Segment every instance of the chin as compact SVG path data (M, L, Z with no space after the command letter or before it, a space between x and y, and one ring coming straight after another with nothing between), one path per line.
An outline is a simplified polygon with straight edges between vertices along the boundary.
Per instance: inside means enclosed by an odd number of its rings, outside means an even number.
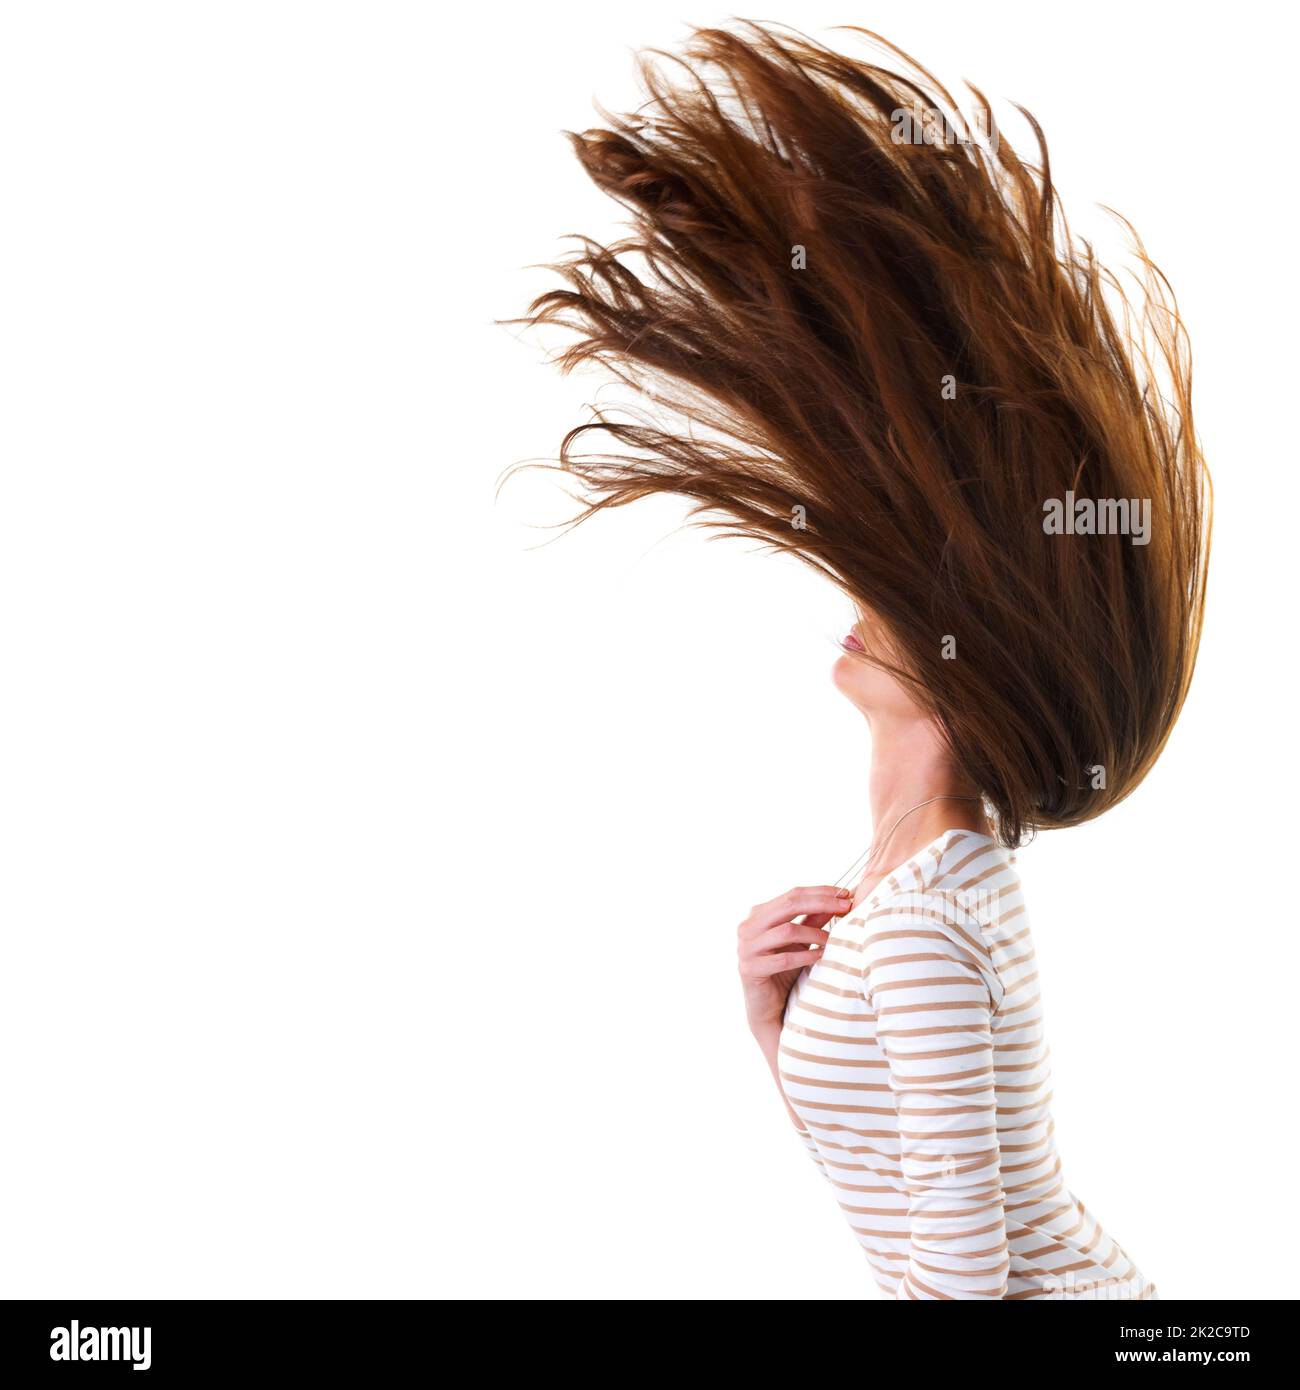
M872 685L876 676L874 669L858 657L845 653L836 660L831 671L831 679L837 690L857 708L864 713L868 712Z
M846 652L835 661L831 671L832 681L838 691L866 717L888 714L907 718L916 715L918 711L909 694L894 676L861 656Z

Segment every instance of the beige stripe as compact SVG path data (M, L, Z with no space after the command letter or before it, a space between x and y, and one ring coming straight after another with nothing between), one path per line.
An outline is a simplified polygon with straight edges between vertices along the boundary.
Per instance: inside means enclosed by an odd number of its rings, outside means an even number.
M791 1022L787 1022L784 1031L814 1040L853 1046L863 1046L878 1048L877 1039L872 1035L857 1036L822 1032Z
M821 1087L838 1090L871 1091L885 1092L889 1090L888 1082L873 1083L869 1082L851 1082L831 1079L811 1078L782 1070L778 1073L782 1079L802 1086Z
M843 1067L869 1068L888 1071L888 1062L882 1059L870 1058L841 1058L801 1052L791 1049L783 1044L779 1050L782 1054L797 1060L824 1064L828 1066Z

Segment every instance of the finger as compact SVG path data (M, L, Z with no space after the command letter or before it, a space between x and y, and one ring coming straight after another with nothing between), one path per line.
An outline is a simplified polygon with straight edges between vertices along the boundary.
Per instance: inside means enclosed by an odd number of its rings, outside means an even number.
M845 913L851 906L852 896L848 889L824 886L795 888L777 898L755 907L745 925L757 932L804 914L823 913L831 916Z
M747 972L755 977L765 977L805 968L814 964L821 958L821 951L814 949L807 949L760 955L750 965Z
M798 923L789 923L770 928L755 939L750 948L755 955L783 949L796 945L814 945L823 949L828 939L828 934L825 930Z

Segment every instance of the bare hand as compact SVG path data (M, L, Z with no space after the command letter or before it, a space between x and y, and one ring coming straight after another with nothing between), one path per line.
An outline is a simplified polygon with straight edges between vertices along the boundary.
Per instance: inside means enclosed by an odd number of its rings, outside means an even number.
M852 909L852 891L826 885L795 888L777 898L756 906L738 928L738 959L748 1021L752 1032L758 1033L780 1024L790 990L800 972L818 960L827 938L826 924Z

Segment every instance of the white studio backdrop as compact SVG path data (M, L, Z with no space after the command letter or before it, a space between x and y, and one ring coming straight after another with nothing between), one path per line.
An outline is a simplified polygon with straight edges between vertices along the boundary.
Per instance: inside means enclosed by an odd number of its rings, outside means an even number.
M604 517L559 540L528 526L562 511L554 481L527 477L493 497L503 468L550 452L604 385L554 374L537 339L493 322L524 310L567 231L616 236L620 214L586 182L561 135L636 100L631 51L680 43L687 26L673 4L482 7L453 18L437 4L9 5L0 13L1 363L0 682L0 1080L5 1296L873 1298L867 1266L797 1139L742 1018L733 929L750 904L796 883L833 880L866 845L866 730L827 679L848 605L798 565L680 529L683 508L663 501ZM954 83L970 76L1008 117L1015 98L1042 119L1071 221L1121 264L1123 245L1096 203L1124 211L1174 284L1196 353L1196 414L1216 484L1216 526L1202 658L1187 708L1159 767L1133 798L1096 825L1043 838L1021 854L1041 964L1065 1178L1169 1298L1296 1297L1296 1219L1274 1195L1295 1147L1293 985L1299 963L1288 878L1293 789L1295 486L1289 178L1277 162L1295 20L1275 7L1152 5L925 7L797 5L762 15L822 35L834 23L876 27Z

